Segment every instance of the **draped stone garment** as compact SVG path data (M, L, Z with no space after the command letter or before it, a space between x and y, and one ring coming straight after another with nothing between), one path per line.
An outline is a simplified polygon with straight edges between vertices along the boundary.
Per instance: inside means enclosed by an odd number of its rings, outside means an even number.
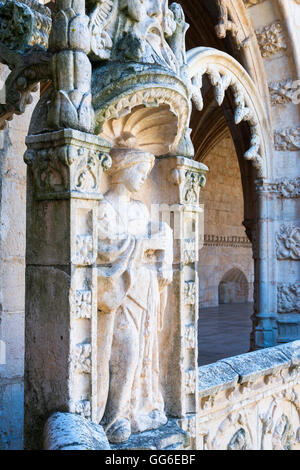
M106 199L100 203L98 225L99 236L98 249L98 307L99 313L98 342L98 395L99 417L108 432L116 423L126 419L130 422L132 432L141 432L148 429L154 429L162 425L167 421L164 412L164 405L159 382L159 356L158 333L161 328L163 312L166 299L166 288L160 288L159 277L166 278L171 282L173 245L172 231L167 224L150 224L148 211L144 204L138 201L127 202L126 210L119 211Z

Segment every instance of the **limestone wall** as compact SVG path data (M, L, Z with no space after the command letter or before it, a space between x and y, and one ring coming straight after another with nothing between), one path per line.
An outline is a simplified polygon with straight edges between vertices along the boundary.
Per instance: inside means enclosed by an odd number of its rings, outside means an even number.
M25 140L34 102L23 116L16 116L4 131L0 131L0 338L2 346L2 353L0 359L0 449L22 449L23 429L23 385L24 363L24 318L25 274L26 182L26 166L22 159L25 149ZM6 73L4 66L0 66L0 76Z
M300 450L300 403L299 399L300 387L300 340L285 345L254 352L219 361L213 364L199 368L199 384L198 449L203 450Z
M200 293L200 308L215 306L219 304L218 293L219 284L226 274L234 268L245 274L248 284L248 296L247 301L253 301L253 270L252 247L246 236L242 223L244 219L244 200L237 156L232 139L229 135L218 143L215 147L206 157L204 162L209 168L206 187L201 194L201 202L204 206L204 223L205 243L199 255L200 264L199 269Z

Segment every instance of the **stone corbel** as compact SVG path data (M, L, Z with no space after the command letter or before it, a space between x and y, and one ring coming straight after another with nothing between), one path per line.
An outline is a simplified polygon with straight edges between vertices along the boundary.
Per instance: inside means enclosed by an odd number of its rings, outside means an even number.
M236 45L238 49L240 49L247 46L249 42L249 38L244 36L240 26L237 23L233 17L233 15L227 0L219 0L217 1L219 12L219 16L218 23L215 28L216 34L218 38L222 39L226 38L228 30L230 31Z

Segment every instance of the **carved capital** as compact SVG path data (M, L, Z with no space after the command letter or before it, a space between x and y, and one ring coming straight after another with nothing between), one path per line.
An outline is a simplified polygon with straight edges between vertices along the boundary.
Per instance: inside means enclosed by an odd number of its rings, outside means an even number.
M101 199L100 186L101 175L104 170L110 167L111 159L108 154L110 147L108 143L98 137L81 133L77 131L67 130L36 136L28 136L27 141L28 149L25 154L24 159L31 169L33 175L36 191L36 197L39 199L64 199L73 196L79 197Z
M189 205L198 205L199 203L200 192L202 188L204 188L206 184L206 173L208 172L208 168L204 164L197 162L193 162L188 160L181 157L177 157L177 163L175 167L171 172L169 176L169 182L179 187L180 195L180 204Z

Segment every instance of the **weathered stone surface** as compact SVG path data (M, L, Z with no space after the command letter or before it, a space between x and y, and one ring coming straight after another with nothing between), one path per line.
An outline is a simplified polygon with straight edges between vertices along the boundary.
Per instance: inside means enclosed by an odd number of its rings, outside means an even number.
M284 450L299 449L299 412L300 408L299 395L299 352L300 342L296 342L220 361L210 367L222 367L226 364L235 374L238 370L239 378L239 383L228 388L228 381L227 374L224 374L224 384L217 389L213 387L199 392L200 410L197 418L198 432L203 439L199 439L199 449L212 450ZM206 368L199 368L199 373L204 372Z
M166 425L154 431L149 431L138 434L133 434L127 442L123 444L111 444L111 450L116 450L183 450L188 447L190 443L190 439L188 434L180 429L175 419L170 419Z
M231 387L235 387L238 382L239 376L238 372L233 369L230 365L222 361L217 361L219 362L210 365L204 366L198 368L198 396L200 397L204 395L211 394L216 393Z
M222 363L229 365L239 376L239 383L251 382L263 373L266 375L275 373L279 369L289 364L289 360L282 346L276 346L278 347L263 349L265 350L256 351L220 361Z
M159 333L163 324L168 293L168 285L172 282L173 244L173 235L169 226L151 220L146 206L142 202L133 200L133 194L139 191L153 168L155 161L154 155L131 148L131 144L124 142L121 149L116 148L111 151L112 166L109 172L111 176L111 188L104 196L98 207L98 256L97 260L99 325L98 336L99 357L98 420L102 419L110 442L115 443L127 441L132 431L136 433L158 428L167 422L160 383L159 346Z
M95 424L83 417L74 414L57 412L50 417L45 424L44 433L44 450L110 450L110 446L103 429L100 425Z

